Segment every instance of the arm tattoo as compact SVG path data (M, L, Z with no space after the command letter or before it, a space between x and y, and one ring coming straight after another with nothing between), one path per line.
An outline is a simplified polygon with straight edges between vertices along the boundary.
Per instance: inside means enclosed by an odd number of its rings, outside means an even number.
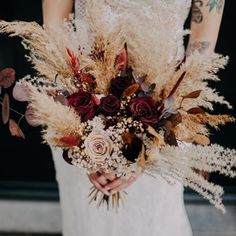
M220 13L224 5L224 0L209 0L207 4L207 5L209 8L209 12L210 12L215 9L216 9L217 12Z
M203 0L193 0L192 7L192 14L191 21L198 24L202 22L203 20L203 15L201 9L200 9L203 5Z
M188 56L192 54L194 51L198 51L199 53L203 53L209 48L210 44L210 42L204 41L197 41L195 42L194 42L188 45L187 53L186 53Z

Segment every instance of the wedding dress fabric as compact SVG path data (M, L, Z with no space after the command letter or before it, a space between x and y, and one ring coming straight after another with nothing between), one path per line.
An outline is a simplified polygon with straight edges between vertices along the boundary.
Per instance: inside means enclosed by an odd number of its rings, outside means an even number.
M127 189L128 197L124 207L120 207L118 211L109 210L105 207L97 209L95 204L89 204L88 196L91 185L85 172L78 168L70 165L65 162L62 157L62 151L59 149L52 149L53 157L55 164L56 176L59 186L60 200L62 212L63 228L63 235L66 236L156 236L191 236L192 232L186 212L183 200L183 187L181 183L176 182L172 185L166 182L163 178L158 176L155 178L144 174L131 186ZM143 3L151 6L160 1L167 2L170 4L181 4L184 9L186 9L185 14L179 18L178 25L182 28L190 7L191 0L112 0L106 0L107 4L116 12L123 7L133 7L132 4L141 7ZM79 0L75 2L75 10L77 17L83 18L85 11L85 0ZM180 51L183 51L182 42L180 42L179 47Z

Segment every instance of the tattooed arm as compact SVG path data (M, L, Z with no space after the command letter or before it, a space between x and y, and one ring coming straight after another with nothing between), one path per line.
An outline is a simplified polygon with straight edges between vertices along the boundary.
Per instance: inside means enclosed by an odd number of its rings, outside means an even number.
M53 30L54 27L58 25L66 18L67 18L72 11L73 5L74 0L44 0L42 1L43 15L43 21L46 26Z
M214 51L216 44L224 8L224 0L192 0L191 19L191 33L187 50L187 55L191 54L193 51L197 50L201 53L205 53Z

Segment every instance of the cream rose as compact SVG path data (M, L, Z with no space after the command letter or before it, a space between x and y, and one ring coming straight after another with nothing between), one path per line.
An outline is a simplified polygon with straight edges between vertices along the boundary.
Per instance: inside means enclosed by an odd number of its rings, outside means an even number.
M86 139L84 143L85 147L85 152L91 159L93 161L98 164L102 164L105 160L107 158L110 156L112 149L111 144L111 140L107 137L101 134L96 133L91 133Z

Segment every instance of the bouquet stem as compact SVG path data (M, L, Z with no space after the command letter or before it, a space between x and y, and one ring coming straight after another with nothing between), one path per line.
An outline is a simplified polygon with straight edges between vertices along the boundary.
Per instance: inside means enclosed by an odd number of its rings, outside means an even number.
M118 192L110 195L106 195L93 186L94 187L91 187L89 195L89 203L95 202L96 203L96 207L98 208L105 205L105 207L106 205L108 210L111 209L112 209L119 210L117 209L121 206L124 206L124 203L127 199L127 192L123 191Z

